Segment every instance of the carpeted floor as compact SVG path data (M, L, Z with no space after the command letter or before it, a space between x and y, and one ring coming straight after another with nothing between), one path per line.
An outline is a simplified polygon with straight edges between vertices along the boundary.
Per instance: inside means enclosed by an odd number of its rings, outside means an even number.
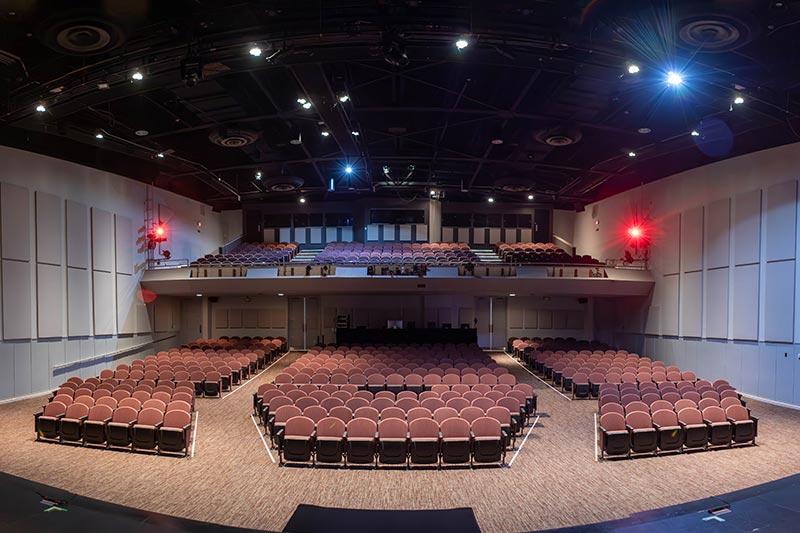
M172 458L35 442L33 416L45 399L33 399L0 406L0 470L82 495L158 513L240 527L282 530L299 504L356 509L390 509L407 510L472 508L483 532L514 532L573 526L623 518L633 513L692 501L768 482L796 473L800 448L800 412L749 401L755 415L761 417L757 447L599 463L594 461L593 401L569 401L547 387L503 353L494 356L520 379L533 385L538 392L541 417L511 468L432 470L364 470L280 468L271 461L251 420L252 394L258 383L269 381L299 354L291 354L223 399L198 399L199 418L194 458Z

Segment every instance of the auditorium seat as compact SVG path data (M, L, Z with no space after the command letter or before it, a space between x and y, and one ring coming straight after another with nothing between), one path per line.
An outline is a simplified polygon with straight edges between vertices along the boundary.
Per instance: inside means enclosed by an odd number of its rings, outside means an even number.
M159 429L163 423L164 412L156 408L143 408L136 420L131 429L132 436L131 441L133 450L154 450L157 446Z
M279 430L278 441L279 464L283 465L285 461L294 462L305 462L312 461L314 456L315 422L311 419L304 416L294 416L288 420L283 428Z
M472 461L479 463L489 463L500 462L502 466L505 462L505 452L508 436L502 429L501 423L497 419L490 417L480 417L471 424L471 432L473 443Z
M733 442L738 444L745 443L750 443L755 444L757 419L751 416L747 409L740 405L730 405L725 411L726 416L732 427L732 438Z
M346 464L369 464L377 460L376 451L377 427L377 423L373 420L369 418L361 418L357 417L347 423L346 432Z
M454 417L450 417L440 423L441 441L441 450L442 462L448 464L467 463L471 461L471 440L470 427L469 423L465 420Z
M163 419L163 424L160 426L158 434L158 449L159 453L183 453L185 457L189 452L189 445L191 436L192 418L190 413L188 403L185 410L180 405L178 409L168 410Z
M341 463L345 449L344 435L346 430L346 422L332 413L330 417L324 418L317 423L316 437L315 442L315 460L324 463ZM352 419L352 415L346 420L348 421Z
M711 446L730 446L732 441L732 425L726 416L725 412L719 406L710 406L702 409L703 420L707 424L709 431L709 437L708 441Z
M53 400L44 407L42 412L35 414L36 440L45 439L58 439L61 421L66 414L68 406L61 402Z
M611 412L601 415L599 428L601 435L601 441L600 446L601 454L601 458L605 455L617 456L620 455L628 455L630 451L631 437L624 417L618 413Z
M685 448L701 448L706 449L708 445L709 429L704 421L701 413L698 409L692 408L684 408L678 412L678 416L679 422L684 431L685 438L684 445Z

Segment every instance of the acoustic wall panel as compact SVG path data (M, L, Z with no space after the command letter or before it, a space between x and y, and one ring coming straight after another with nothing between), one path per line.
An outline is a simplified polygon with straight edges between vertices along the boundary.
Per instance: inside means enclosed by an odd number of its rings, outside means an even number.
M535 329L539 327L538 310L534 309L525 309L524 314L524 329Z
M797 185L796 180L784 183L775 185L767 189L766 208L766 257L767 261L795 259L795 248Z
M3 339L8 340L31 338L31 266L29 262L13 261L3 259L2 266Z
M766 264L766 280L764 310L764 340L768 342L792 342L794 325L794 297L795 261L781 261Z
M279 228L279 236L280 242L290 242L292 241L291 234L291 228L285 227L281 227L283 228Z
M700 337L702 334L702 310L703 306L702 297L703 293L702 288L702 272L691 272L684 274L680 284L680 312L681 336L688 337Z
M734 268L733 287L734 287L733 296L732 325L731 338L745 340L758 340L759 318L759 265L750 265L738 266Z
M27 188L0 182L0 221L2 232L2 258L23 261L30 261L30 229L31 225L30 216L29 192Z
M661 334L675 336L679 335L679 301L680 275L671 275L669 276L663 276L662 281L661 305L662 309L661 320Z
M677 274L680 270L680 239L681 231L680 214L674 214L665 218L663 224L664 234L671 237L662 240L660 244L662 260L662 271L664 275L673 274Z
M552 312L553 322L553 329L564 330L562 329L567 329L567 311L563 310L555 310Z
M776 366L775 399L781 402L792 403L794 399L794 369L796 357L793 349L789 346L776 346Z
M294 228L294 241L298 244L306 244L307 240L307 228L303 227L299 228Z
M67 199L65 208L66 214L66 233L67 265L71 267L82 268L89 268L90 253L89 249L90 237L88 208L84 205Z
M244 309L242 319L243 317L243 328L258 328L258 309Z
M703 207L698 207L684 212L681 217L681 240L680 245L681 270L684 272L694 272L702 269L703 241Z
M454 240L455 232L455 228L451 227L442 227L442 242L455 242Z
M761 190L740 194L735 197L733 230L734 264L738 265L758 263L760 255L761 231Z
M63 228L62 201L56 196L38 191L35 193L36 199L36 236L37 262L53 265L62 265L62 244Z
M539 329L552 329L553 325L553 312L549 310L538 310L538 325Z
M214 320L215 328L221 329L224 328L228 328L228 309L220 308L216 308L214 314Z
M135 303L137 299L136 292L138 288L138 284L134 276L123 274L116 274L116 305L117 307L116 320L117 333L122 334L131 334L136 333L136 312Z
M143 302L138 296L140 289L137 287L137 296L135 300L136 326L136 332L140 334L145 333L150 333L154 330L150 314L153 307L152 304L148 305Z
M655 305L648 308L645 329L645 334L652 335L661 335L661 305Z
M367 241L379 241L379 224L368 224L367 227Z
M263 309L258 310L257 323L257 327L262 328L270 328L271 326L270 315L269 310Z
M730 200L726 198L709 204L706 214L705 261L706 268L716 268L729 266L730 237Z
M352 242L353 240L353 229L350 225L346 227L342 227L341 230L341 242Z
M115 236L116 258L116 272L120 274L128 274L132 275L134 272L134 255L135 239L133 233L133 226L130 219L119 215L115 215Z
M576 330L582 330L584 327L584 311L569 311L567 315L567 329Z
M154 309L155 321L154 328L156 332L164 332L171 331L174 323L172 302L167 299L157 299L155 302Z
M489 231L489 243L494 245L501 241L501 228L490 228Z
M740 343L735 346L741 357L741 384L732 386L745 392L753 394L757 394L758 386L759 364L759 349L757 343Z
M399 235L398 240L403 242L407 242L411 241L412 237L411 232L412 228L410 224L400 224L399 227ZM383 230L386 231L386 225Z
M242 328L242 309L228 309L228 328Z
M517 235L517 228L505 228L504 233L503 242L508 243L514 243L518 242Z
M286 308L280 309L269 309L270 320L271 326L273 329L286 327L287 320L286 313Z
M728 288L729 268L722 268L707 271L705 294L705 304L704 309L706 320L706 327L705 336L709 338L725 339L728 335L728 327L729 293Z
M509 328L514 329L522 329L524 322L524 309L517 305L510 303L508 309L508 318Z
M89 270L71 268L67 268L67 320L68 336L72 337L81 336L88 336L91 334L92 304Z
M63 280L61 267L47 264L37 264L37 338L51 338L63 336Z
M775 393L775 387L777 363L776 358L777 353L774 346L770 345L762 344L759 347L759 357L758 388L757 395L766 398L773 398Z
M114 276L109 272L96 271L92 272L93 286L94 331L94 335L113 335L115 331L115 317L116 319Z
M319 227L310 227L310 236L309 243L314 244L322 244L322 232L323 228Z
M325 227L324 230L324 235L325 243L338 242L338 228L334 227Z
M112 273L114 268L114 246L113 221L112 214L107 211L95 208L91 208L91 215L92 241L92 270Z
M18 343L13 345L14 350L14 396L20 396L32 393L31 343Z
M486 228L479 228L477 227L473 229L473 238L472 242L476 244L486 244Z
M528 228L522 228L524 229L520 229L520 242L526 243L531 242L532 242L532 229Z

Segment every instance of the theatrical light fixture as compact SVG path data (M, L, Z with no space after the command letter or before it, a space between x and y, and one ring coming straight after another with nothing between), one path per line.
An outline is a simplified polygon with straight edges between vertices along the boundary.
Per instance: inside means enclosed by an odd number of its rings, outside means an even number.
M516 295L515 293L511 293L510 292L509 297L515 297Z
M637 154L633 151L629 151L628 154L628 156L632 158L635 157L636 157Z
M306 199L302 197L299 200L300 203L306 203Z
M429 194L431 195L429 196L434 196L436 195L436 191L433 189L431 189Z
M345 168L345 173L348 174L352 174L353 170L353 168L351 165L347 165Z
M349 101L350 98L348 94L343 92L340 92L337 97L339 101L339 102L344 103L348 101Z
M47 109L46 108L43 104L38 104L35 108L36 111L40 113L42 113L46 112Z
M493 197L490 197L486 200L490 203L494 203L494 201L495 201Z
M313 106L312 105L310 102L306 102L302 104L302 107L305 109L309 109Z
M277 293L277 296L282 297L284 296L284 293Z
M469 41L462 37L458 39L455 43L455 45L458 50L462 50L469 46Z
M696 130L692 130L690 134L691 136L695 137L700 136L700 133Z
M249 50L249 54L252 56L257 57L261 56L263 51L258 45L253 45Z
M300 97L296 100L299 104L303 105L307 103L308 101L306 98Z
M202 297L203 295L202 293L198 293L197 292L196 297Z
M673 71L668 71L666 78L666 82L670 85L675 86L680 86L683 82L683 78L681 74L677 72Z
M629 237L632 239L638 240L639 239L643 236L643 232L641 227L639 226L633 226L629 228L627 232Z
M101 132L99 131L95 133L95 138L98 139L102 139L104 138L104 134Z
M502 145L504 142L505 141L501 138L495 138L491 140L491 144L494 145Z
M162 151L161 153L157 153L156 156L157 158L161 158L161 159L165 158L165 155Z
M320 133L321 136L326 137L330 136L330 132L326 129L322 129Z
M529 194L527 197L528 200L534 200L535 196L533 194Z
M140 81L144 79L144 76L141 71L136 70L132 73L131 78L132 80L136 81Z
M351 130L351 134L356 137L360 135L360 134L357 130L353 130L352 132Z
M254 176L256 180L261 180L263 175L262 173L263 172L259 170L255 172Z
M744 97L740 95L738 95L734 97L733 102L734 104L739 105L744 103Z
M629 66L628 64L627 72L630 74L635 74L640 72L640 68L638 65L634 64L630 64Z
M637 132L641 134L648 134L652 132L651 128L646 127L642 127L638 129Z

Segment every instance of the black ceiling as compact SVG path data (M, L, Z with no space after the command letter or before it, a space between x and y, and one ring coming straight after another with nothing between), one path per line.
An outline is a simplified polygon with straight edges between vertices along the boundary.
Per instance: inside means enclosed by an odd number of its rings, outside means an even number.
M2 0L0 8L0 142L117 172L227 209L243 202L284 201L300 194L316 199L375 194L411 197L442 189L447 199L478 200L490 196L526 202L529 194L560 206L580 205L658 178L724 158L800 140L800 2L756 0L478 1L316 1L98 0L67 3L60 0ZM664 82L669 69L681 73L685 84L675 89ZM470 45L461 51L453 43L462 36ZM264 51L258 58L248 53L255 43ZM626 72L631 61L641 67L637 75ZM313 105L305 110L297 98L307 98ZM735 95L745 98L742 105L731 104ZM137 69L145 79L130 80Z

